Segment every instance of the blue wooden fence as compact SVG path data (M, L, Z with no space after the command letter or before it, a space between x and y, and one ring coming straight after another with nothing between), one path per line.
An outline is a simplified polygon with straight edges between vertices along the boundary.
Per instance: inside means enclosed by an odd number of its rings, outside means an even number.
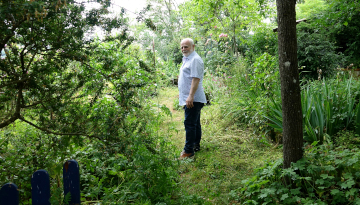
M69 192L71 197L68 205L80 205L80 181L79 166L76 160L69 160L64 163L63 168L63 175L64 193L65 197ZM49 175L47 171L42 169L33 173L31 180L32 194L32 205L50 205L50 180ZM11 183L7 183L1 187L0 192L0 205L19 205L19 192L18 188L15 184Z

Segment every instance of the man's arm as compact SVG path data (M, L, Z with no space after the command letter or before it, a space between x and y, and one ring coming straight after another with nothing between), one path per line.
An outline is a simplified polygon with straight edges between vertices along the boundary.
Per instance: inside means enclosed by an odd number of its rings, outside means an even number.
M194 97L194 96L197 90L200 80L200 78L194 78L196 77L192 78L192 81L189 95L186 101L186 106L187 108L191 108L195 106L193 105Z

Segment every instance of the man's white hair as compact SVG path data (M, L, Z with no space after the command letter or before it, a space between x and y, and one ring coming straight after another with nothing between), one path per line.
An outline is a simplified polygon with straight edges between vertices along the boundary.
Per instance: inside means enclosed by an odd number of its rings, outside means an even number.
M190 38L186 38L181 41L182 42L189 41L191 45L194 45L194 41Z

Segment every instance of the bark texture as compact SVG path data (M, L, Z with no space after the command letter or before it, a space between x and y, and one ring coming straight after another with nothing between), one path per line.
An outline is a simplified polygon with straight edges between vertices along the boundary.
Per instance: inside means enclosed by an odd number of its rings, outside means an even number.
M298 66L297 53L296 19L296 13L295 8L296 0L277 0L277 9L278 31L279 63L281 82L282 112L283 110L283 154L284 162L283 167L286 168L290 167L291 162L295 162L303 157L303 139L302 116L301 97L300 90Z

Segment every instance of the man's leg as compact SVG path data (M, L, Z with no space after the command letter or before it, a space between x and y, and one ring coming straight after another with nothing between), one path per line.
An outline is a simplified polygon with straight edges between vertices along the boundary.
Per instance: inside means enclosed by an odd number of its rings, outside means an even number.
M200 116L200 112L203 105L203 103L194 102L194 107L189 109L185 105L185 118L184 123L186 134L186 138L184 150L187 153L194 153L194 144L197 143L197 139L200 143L201 137L201 133Z
M204 104L202 102L200 105L200 112L199 112L197 121L196 126L196 136L194 144L194 150L195 152L200 151L200 143L202 135L201 122L200 123L201 110Z

